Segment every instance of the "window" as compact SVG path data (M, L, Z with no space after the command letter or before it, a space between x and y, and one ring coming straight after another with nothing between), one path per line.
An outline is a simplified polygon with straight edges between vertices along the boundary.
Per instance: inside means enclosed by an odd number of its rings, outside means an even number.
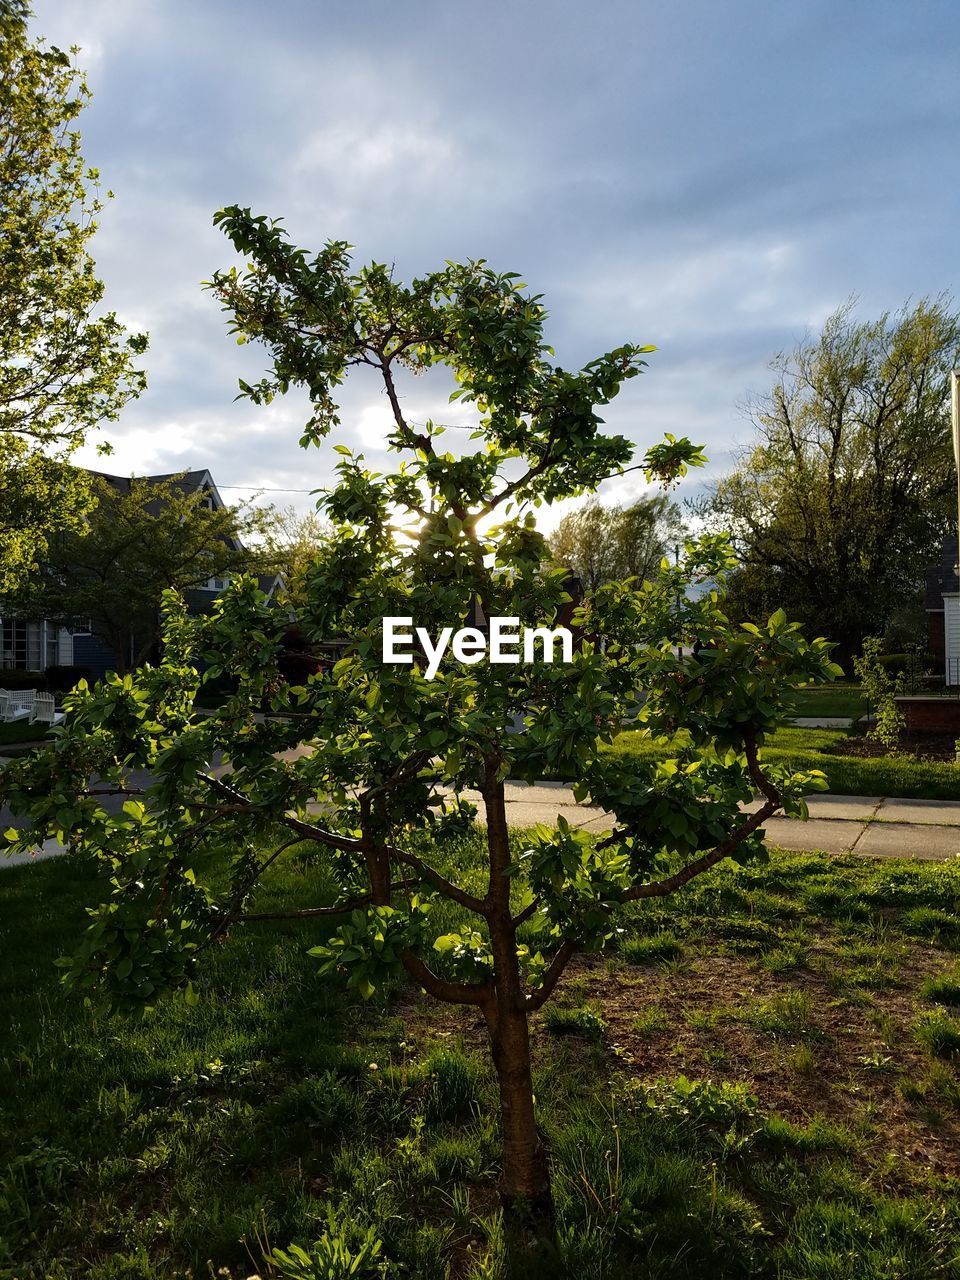
M205 589L218 592L225 590L229 583L229 575L217 576L209 578L206 583Z
M38 670L42 669L42 653L41 626L46 625L15 619L4 619L2 626L2 640L0 640L0 660L4 669L15 669Z
M45 621L42 625L45 630L42 643L41 654L41 661L44 669L59 665L60 659L59 628L49 621Z

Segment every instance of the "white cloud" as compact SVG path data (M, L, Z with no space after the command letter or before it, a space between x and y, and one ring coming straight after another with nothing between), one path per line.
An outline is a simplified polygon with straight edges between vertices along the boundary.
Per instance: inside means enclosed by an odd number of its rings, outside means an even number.
M374 123L367 125L352 123L337 123L313 133L300 148L294 162L296 175L324 176L337 185L366 185L387 177L400 178L406 185L448 173L456 158L457 151L451 139L433 131L411 125Z

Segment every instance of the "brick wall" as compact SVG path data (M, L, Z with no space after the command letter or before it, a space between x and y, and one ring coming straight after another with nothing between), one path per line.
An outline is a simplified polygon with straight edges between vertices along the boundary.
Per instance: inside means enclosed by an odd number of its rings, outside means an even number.
M896 702L904 714L907 733L947 733L960 738L960 698L932 697L906 697L897 697Z

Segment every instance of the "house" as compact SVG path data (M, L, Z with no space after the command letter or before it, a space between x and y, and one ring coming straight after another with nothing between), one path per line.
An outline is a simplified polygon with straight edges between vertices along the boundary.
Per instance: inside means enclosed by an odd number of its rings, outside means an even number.
M938 665L944 672L946 685L960 685L960 580L957 573L958 557L958 535L954 532L945 537L940 563L929 567L926 574L925 593L925 606L928 623L928 651L937 658Z
M117 664L109 646L82 619L68 627L57 625L45 619L28 619L5 616L0 623L0 668L45 671L58 667L75 668L89 678L100 678ZM193 470L182 473L168 473L145 477L148 483L157 484L178 480L186 493L201 492L203 504L214 510L221 510L225 505L208 470ZM189 612L200 615L210 610L216 598L227 587L228 577L212 577L183 593ZM99 472L90 472L121 492L129 492L132 479ZM273 595L280 582L278 575L266 575L259 579L259 587L268 597Z

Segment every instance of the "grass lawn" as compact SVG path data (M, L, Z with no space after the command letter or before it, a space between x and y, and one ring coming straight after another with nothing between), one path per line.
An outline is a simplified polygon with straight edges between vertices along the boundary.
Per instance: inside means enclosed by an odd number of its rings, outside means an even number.
M951 764L917 760L909 756L865 758L832 754L831 749L847 736L846 731L785 728L774 734L761 754L772 763L788 763L798 768L819 769L827 775L830 793L850 795L867 795L956 800L960 798L960 768ZM606 750L625 757L655 758L669 755L671 750L636 731L623 732Z
M841 683L830 685L802 689L797 692L798 707L796 715L804 717L845 717L858 718L866 714L868 709L866 700L859 685L850 683Z
M536 1274L590 1280L920 1280L960 1276L960 1020L960 868L783 855L764 868L715 871L668 901L632 907L614 953L581 958L535 1027L538 1105L552 1152L563 1258ZM200 1004L164 1003L142 1023L99 1018L60 991L52 960L76 941L95 888L89 871L70 860L0 871L0 1276L28 1280L156 1280L277 1274L263 1261L265 1245L309 1244L331 1229L353 1245L372 1227L392 1280L505 1277L495 1191L497 1150L493 1082L476 1016L434 1004L399 982L362 1007L316 974L305 951L324 931L319 921L247 926L204 964ZM260 904L317 905L330 885L322 861L277 866ZM445 857L480 878L476 837L448 846ZM455 923L458 907L437 906L438 933Z

